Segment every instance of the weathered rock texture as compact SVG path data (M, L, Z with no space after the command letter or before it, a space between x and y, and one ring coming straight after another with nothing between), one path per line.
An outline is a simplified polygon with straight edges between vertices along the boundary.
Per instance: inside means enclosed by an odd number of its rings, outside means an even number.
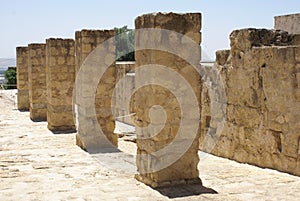
M17 84L18 94L17 98L18 102L18 109L22 111L28 111L29 109L29 99L28 80L28 47L18 47L16 48L17 64Z
M227 98L227 114L226 123L218 142L212 153L216 155L263 167L272 168L293 174L300 175L300 125L299 121L300 117L300 46L290 46L293 42L293 37L286 32L281 32L272 30L258 29L243 29L233 31L230 36L231 46L231 50L217 52L217 59L216 63L220 71L225 87ZM210 114L209 104L202 103L203 111L208 112L202 116L203 123L209 126Z
M47 118L47 99L46 76L46 44L29 44L28 49L28 69L29 89L30 111L30 118L34 121L45 121Z
M180 138L180 143L176 144L178 149L169 150L165 154L171 157L181 152L180 147L187 142L192 141L191 145L175 163L154 172L149 171L149 167L163 165L166 161L163 160L157 152L172 143L179 131L181 115L181 106L174 95L167 88L156 85L150 85L140 88L135 94L132 112L136 113L135 122L139 127L146 127L153 123L154 130L150 127L146 130L137 129L137 144L138 148L137 155L137 167L140 174L135 176L137 179L153 187L167 186L190 183L200 182L197 166L199 159L197 154L199 145L198 139L201 133L192 133L188 129L184 131L184 137ZM193 67L183 59L176 55L163 51L146 49L135 52L136 66L136 87L151 77L151 81L155 82L158 74L163 73L148 67L148 74L139 73L137 70L144 65L154 64L164 66L172 71L178 72L191 85L199 102L200 99L200 87L201 80L200 76ZM135 19L135 26L136 30L146 28L160 28L170 30L187 36L199 44L201 43L201 14L197 13L180 14L170 13L156 13L139 16ZM169 47L175 42L178 52L184 52L185 55L192 55L197 60L196 63L200 63L200 52L194 52L185 45L185 41L180 39L174 33L169 35L162 32L156 36L152 34L145 36L136 34L135 42L136 50L139 45L145 43L151 43L156 44L161 47ZM187 94L184 88L178 84L178 80L170 80L167 76L165 82L172 82L176 87L177 92L181 92L184 97ZM162 124L163 115L154 105L162 106L166 115L166 119L165 124ZM191 125L199 123L199 119L190 119ZM198 110L194 110L198 105L189 107L191 113ZM162 126L162 130L156 129L155 125L158 127ZM149 115L152 116L150 121ZM170 40L172 36L174 40ZM154 132L157 135L153 136Z
M129 109L130 98L135 88L135 76L134 72L135 62L117 62L115 68L116 66L116 81L120 83L117 86L114 93L114 113L116 120L127 124L134 125L134 123L132 119L132 114L130 114L130 107Z
M116 82L116 78L115 63L114 63L108 67L101 79L97 77L93 76L93 71L98 69L92 69L86 72L88 78L80 80L82 85L87 86L90 84L90 79L96 80L100 80L99 84L96 91L95 105L80 105L79 107L78 114L79 122L85 122L78 125L77 145L78 145L84 149L89 149L95 151L95 149L100 149L104 146L106 146L105 142L101 140L97 140L96 137L99 136L95 130L95 124L99 124L107 139L115 146L117 146L117 136L113 133L115 126L115 121L112 112L112 100L113 92ZM76 74L77 74L88 55L102 43L115 35L115 30L83 30L81 31L77 31L75 36L76 46ZM104 52L107 58L115 57L115 48L114 44L106 44ZM86 115L90 110L95 107L98 122L90 122L91 117ZM90 98L85 96L86 92L80 90L82 89L75 89L77 94L82 94L76 97L81 97L84 103L84 98ZM105 61L99 61L99 66L104 65Z
M275 16L275 24L274 28L277 29L286 31L290 33L291 34L300 34L300 25L299 27L300 21L300 12L299 14L295 14L279 16Z
M54 131L75 131L75 126L73 118L72 104L73 90L75 79L75 41L72 39L51 39L46 39L46 68L47 76L46 74L47 86L47 101L48 99L47 115L48 129Z
M88 55L99 45L103 42L114 36L115 34L114 30L82 30L80 31L76 31L75 35L76 49L76 74Z

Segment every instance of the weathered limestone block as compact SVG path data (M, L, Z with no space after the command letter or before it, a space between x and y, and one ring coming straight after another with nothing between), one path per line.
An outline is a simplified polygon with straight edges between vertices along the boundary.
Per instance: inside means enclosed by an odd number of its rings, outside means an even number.
M230 62L230 50L220 50L216 52L216 60L218 63L216 64L224 66Z
M34 121L46 121L47 117L47 98L46 75L46 44L29 44L28 49L28 71L29 89L30 111L30 118Z
M86 76L82 76L75 82L80 82L80 87L75 89L76 95L76 107L78 107L77 116L79 124L78 127L78 133L76 139L76 144L82 148L91 152L97 152L99 149L113 147L112 145L117 146L117 136L113 133L115 125L115 120L111 110L112 110L113 91L116 83L116 77L115 64L107 64L107 60L115 60L115 47L113 43L108 43L100 49L98 47L101 43L115 36L115 30L83 30L81 31L77 31L75 35L76 53L76 75L77 77L79 72ZM96 66L94 65L102 66L109 65L101 79L96 76L97 72L97 68L82 68L83 63L87 66ZM95 105L91 105L89 100L93 89L96 86L90 86L90 83L94 82L98 82L99 79L100 81L95 93ZM105 59L100 61L99 58L94 56L88 57L97 47L97 54L105 55ZM100 126L105 136L101 136L95 127ZM96 116L89 116L93 110L95 108ZM98 121L92 121L95 117ZM92 59L87 61L87 58ZM78 104L79 102L84 104Z
M83 30L79 31L76 31L75 35L76 51L76 75L82 64L88 55L100 44L106 40L112 37L114 37L115 33L114 30Z
M219 141L212 152L214 154L241 162L253 164L258 166L272 168L297 175L300 175L300 171L297 167L300 147L299 141L300 137L299 130L300 107L299 96L297 96L298 86L299 59L300 47L290 43L294 37L284 32L278 32L271 30L251 29L235 30L230 36L231 42L231 57L229 65L224 63L224 58L221 56L217 57L217 63L224 81L227 98L227 119ZM202 106L207 108L209 104L202 102ZM203 96L201 100L206 100ZM206 114L211 113L208 110Z
M244 107L238 106L228 105L227 109L228 121L241 126L251 128L255 128L259 127L260 121L261 120L260 117L259 112L257 109L248 107Z
M291 42L293 38L288 32L279 30L258 29L254 29L252 28L250 29L245 29L237 30L233 31L230 35L230 43L231 49L232 51L236 50L245 51L251 49L252 47L271 46L273 45L278 46L283 46L291 44Z
M200 116L200 108L198 104L186 103L181 104L177 101L183 97L188 102L193 98L188 98L187 93L188 89L177 80L172 79L167 74L162 80L168 86L174 86L177 95L171 93L170 89L159 85L151 84L138 89L133 98L132 112L136 113L135 122L137 126L137 144L138 148L137 155L137 165L139 173L135 178L153 187L167 186L191 183L201 183L197 166L199 159L197 154L199 145L200 129L198 131L193 131L192 126L199 126L199 117L194 119L195 116ZM194 50L189 46L189 42L184 38L175 33L176 32L189 37L199 45L201 42L201 14L197 13L178 14L174 13L155 13L138 16L135 21L136 34L135 44L136 50L140 48L142 44L147 45L151 45L156 44L159 48L168 47L173 50L175 49L191 61L198 64L200 61L200 51ZM201 94L201 78L198 72L185 60L177 55L172 54L166 51L146 49L142 49L135 52L136 60L136 66L135 70L136 76L135 82L137 87L141 85L147 80L155 83L161 80L160 76L165 74L165 70L157 66L163 66L170 70L179 73L190 85L197 101L200 102ZM189 114L185 116L189 121L189 125L186 130L182 131L183 135L179 134L180 124L184 114ZM174 33L167 33L161 30L155 31L151 33L147 32L139 32L139 29L149 28L166 29ZM164 165L169 159L176 157L174 162L165 166ZM181 150L183 146L191 141L191 145L186 150ZM167 152L159 153L167 147ZM146 73L139 69L145 69L147 64ZM187 106L185 111L182 111L184 106ZM171 149L170 145L175 145Z
M274 28L279 30L283 30L288 32L291 34L300 34L300 25L299 27L300 21L300 13L296 14L287 15L279 16L274 16L275 22Z
M130 114L130 107L129 109L130 98L135 88L135 77L134 70L135 62L117 62L116 65L116 82L119 83L115 89L113 102L114 106L114 114L115 118L118 118L116 120L127 124L134 125L134 123Z
M22 111L29 111L29 99L28 80L28 47L18 47L16 48L17 60L17 81L18 97L17 95L18 101L18 109Z
M47 82L47 98L48 102L47 113L48 129L52 131L75 131L75 126L73 118L72 102L73 94L73 90L75 79L75 41L72 39L55 39L51 38L46 40L46 56L47 54L46 64L47 76L46 74Z
M200 14L190 13L181 14L175 13L162 13L158 12L160 13L155 13L143 15L136 18L135 23L135 28L161 28L163 29L175 31L181 34L187 35L191 38L197 43L201 44L201 33L200 31L202 27L201 19L201 15Z
M292 78L293 73L296 62L294 57L295 47L287 47L283 48L276 48L278 49L273 48L273 54L277 62L272 62L274 63L270 65L267 61L265 67L262 72L263 80L263 87L264 93L267 99L266 106L269 111L287 111L287 109L295 104L294 94L294 90L296 78ZM274 64L277 63L277 65Z
M300 45L300 34L297 34L293 36L292 45L300 46L298 45Z

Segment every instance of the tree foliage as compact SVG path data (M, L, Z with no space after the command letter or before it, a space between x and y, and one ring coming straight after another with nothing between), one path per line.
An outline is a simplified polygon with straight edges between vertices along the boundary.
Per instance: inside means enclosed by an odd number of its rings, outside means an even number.
M5 84L9 85L4 88L8 89L16 89L17 80L16 77L16 67L9 67L8 70L6 70L4 74L7 81L7 83Z
M116 53L117 61L134 61L134 30L130 29L129 30L127 26L124 26L120 28L115 28L116 34Z

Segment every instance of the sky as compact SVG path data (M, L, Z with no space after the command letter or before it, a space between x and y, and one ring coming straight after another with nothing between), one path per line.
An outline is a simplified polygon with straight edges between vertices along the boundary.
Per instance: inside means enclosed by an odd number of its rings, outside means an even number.
M75 31L83 29L110 29L126 25L130 28L134 28L134 19L141 14L156 12L178 12L182 13L191 12L198 12L202 13L202 50L212 59L214 59L216 50L225 49L229 49L229 35L234 29L249 28L273 28L274 24L274 16L296 13L300 13L300 0L203 0L153 0L149 1L143 0L107 0L103 1L99 0L0 0L0 58L14 58L16 54L14 49L18 46L26 46L30 43L44 43L46 38L75 38Z

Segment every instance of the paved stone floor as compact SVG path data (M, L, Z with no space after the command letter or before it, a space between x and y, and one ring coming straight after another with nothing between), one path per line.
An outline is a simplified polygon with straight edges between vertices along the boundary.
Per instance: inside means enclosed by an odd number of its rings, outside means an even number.
M29 112L18 112L14 103L14 96L16 91L0 91L0 201L14 200L139 200L226 200L300 200L300 177L278 172L273 170L263 169L244 164L240 164L229 160L209 155L201 155L201 161L199 165L200 175L204 186L188 186L173 188L167 188L155 190L135 180L132 172L120 171L107 167L101 163L101 158L92 156L75 146L74 134L54 134L47 130L45 122L32 122L29 118ZM128 153L134 152L135 144L131 142L120 141L120 148Z

